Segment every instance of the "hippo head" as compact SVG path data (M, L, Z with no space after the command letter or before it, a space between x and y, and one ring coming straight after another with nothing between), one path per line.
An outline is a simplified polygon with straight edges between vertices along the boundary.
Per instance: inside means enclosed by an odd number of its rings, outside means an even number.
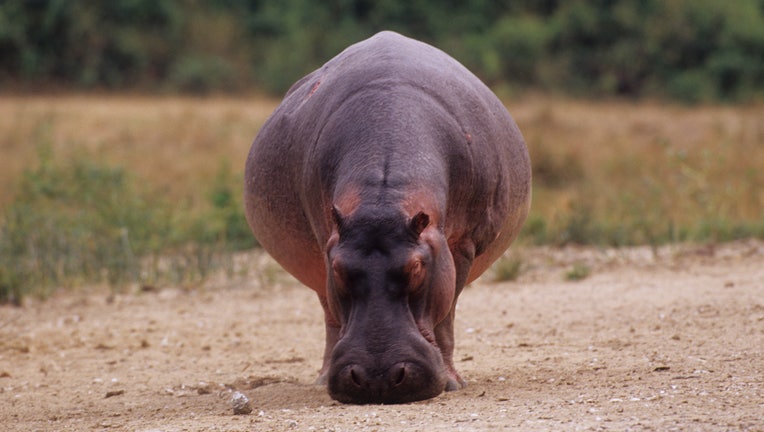
M334 232L327 246L328 306L341 326L339 338L332 352L328 378L328 391L335 400L348 403L402 403L434 397L444 390L448 378L441 352L436 341L435 326L449 314L454 298L454 264L444 236L430 221L430 217L422 211L411 218L400 211L361 208L346 218L333 208Z

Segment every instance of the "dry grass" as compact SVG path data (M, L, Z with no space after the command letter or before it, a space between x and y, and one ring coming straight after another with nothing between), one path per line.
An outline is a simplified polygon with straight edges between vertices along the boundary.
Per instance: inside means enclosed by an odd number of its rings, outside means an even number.
M257 131L278 102L264 99L203 99L171 97L161 98L113 96L65 96L61 97L7 97L0 99L0 148L3 158L0 162L0 205L8 203L23 170L35 165L37 158L36 144L45 143L50 145L56 158L70 158L84 153L98 160L122 167L162 189L176 199L194 199L203 184L211 179L219 169L221 163L230 163L234 171L243 171L244 158Z
M263 100L117 97L70 97L3 98L0 102L0 147L3 157L0 161L0 301L18 302L28 294L46 295L55 287L105 282L116 288L127 284L198 283L213 271L227 265L231 251L254 245L242 213L241 198L243 162L252 138L276 103Z
M541 223L551 242L577 241L559 235L572 224L594 222L617 229L646 231L626 242L648 242L665 229L682 229L708 220L754 222L764 218L764 106L710 106L695 108L648 103L606 102L584 102L542 97L529 97L508 103L529 144L534 165L535 184L532 222ZM36 164L36 146L48 142L56 158L66 159L84 153L100 161L118 165L161 190L173 199L194 202L224 162L229 163L234 174L240 175L252 137L279 101L259 98L205 98L106 96L64 96L60 97L6 97L0 100L0 206L10 202L22 171ZM658 228L639 228L644 224Z
M707 106L694 108L648 103L633 104L624 102L580 102L535 98L513 104L513 113L528 141L534 168L534 199L532 215L547 222L551 231L562 229L562 225L593 220L595 224L611 231L605 242L618 243L618 229L630 230L623 243L646 243L697 238L714 240L714 233L698 233L712 224L729 225L716 228L734 230L746 225L760 230L764 217L764 106Z
M65 96L57 97L4 97L0 104L0 301L17 301L31 293L46 294L45 287L97 282L153 284L168 280L192 282L205 278L214 267L225 264L231 251L253 245L240 205L243 166L251 141L278 101L259 98L208 98L97 96ZM528 142L534 169L534 202L520 242L550 244L657 244L674 241L720 241L744 237L764 237L764 106L692 108L645 103L569 101L544 97L528 97L510 103L510 108ZM496 272L507 271L503 278L518 277L522 262L500 262ZM177 265L159 265L174 256ZM585 272L575 271L572 277L585 277Z

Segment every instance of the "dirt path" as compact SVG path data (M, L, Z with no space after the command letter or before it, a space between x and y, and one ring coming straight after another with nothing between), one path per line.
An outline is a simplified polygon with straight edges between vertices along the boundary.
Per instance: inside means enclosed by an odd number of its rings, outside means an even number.
M749 241L714 247L664 249L656 256L648 250L534 249L522 251L526 269L519 281L497 284L484 279L463 293L457 317L457 365L470 384L466 389L423 402L399 406L345 406L330 400L323 388L312 385L319 366L323 340L320 309L312 293L276 271L266 258L254 256L259 273L237 282L193 289L172 288L122 295L72 293L17 308L0 306L0 424L3 430L236 431L266 430L333 431L368 430L387 431L410 430L764 430L764 243ZM254 411L248 415L232 415L231 394L236 389L248 396ZM580 282L564 281L564 274L574 262L584 262L593 274Z

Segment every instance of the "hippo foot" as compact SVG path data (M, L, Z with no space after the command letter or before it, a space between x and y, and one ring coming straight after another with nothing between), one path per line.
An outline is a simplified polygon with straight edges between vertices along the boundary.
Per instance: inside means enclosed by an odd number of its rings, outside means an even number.
M459 390L467 386L465 382L459 382L453 379L449 379L446 384L445 391L448 392Z
M449 377L446 384L445 389L447 392L459 390L464 388L467 386L467 382L462 379L457 373L453 372L454 373L449 373Z
M324 372L319 375L315 381L315 385L324 386L328 385L328 373Z

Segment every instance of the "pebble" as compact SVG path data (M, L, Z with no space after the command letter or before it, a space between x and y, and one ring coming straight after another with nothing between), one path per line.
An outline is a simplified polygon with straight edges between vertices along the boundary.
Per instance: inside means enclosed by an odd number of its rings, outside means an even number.
M252 410L249 399L242 393L237 391L233 393L231 401L232 406L234 415L240 415L251 414Z

